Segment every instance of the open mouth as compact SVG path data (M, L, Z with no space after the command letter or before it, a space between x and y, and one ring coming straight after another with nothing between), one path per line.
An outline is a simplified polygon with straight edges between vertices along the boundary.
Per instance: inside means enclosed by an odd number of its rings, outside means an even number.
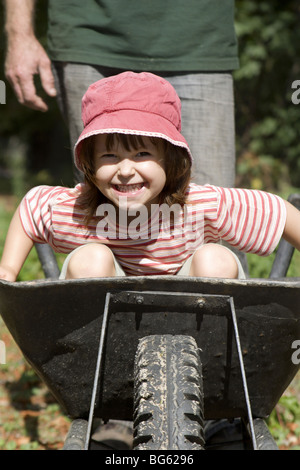
M136 184L114 184L112 185L115 190L122 193L127 194L131 193L135 193L141 190L145 185L145 183L138 183Z

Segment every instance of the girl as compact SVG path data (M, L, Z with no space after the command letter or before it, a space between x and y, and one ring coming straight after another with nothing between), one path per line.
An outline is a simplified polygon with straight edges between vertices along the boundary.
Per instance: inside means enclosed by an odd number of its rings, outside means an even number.
M90 86L82 100L82 114L84 129L75 146L75 164L84 173L85 181L74 188L40 186L32 189L24 198L14 216L9 229L0 266L0 278L14 282L34 242L49 243L56 252L70 253L62 268L61 278L73 278L136 275L184 275L210 277L243 278L244 274L239 261L232 251L218 243L223 240L241 251L267 255L274 250L282 235L300 251L300 211L277 196L260 191L222 188L209 185L199 186L190 182L192 157L187 143L181 133L180 99L168 81L149 73L127 72L101 80Z

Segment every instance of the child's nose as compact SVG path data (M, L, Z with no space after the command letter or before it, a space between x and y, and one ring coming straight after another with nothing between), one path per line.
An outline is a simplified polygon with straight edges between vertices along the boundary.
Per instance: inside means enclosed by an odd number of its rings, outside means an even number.
M118 171L118 175L123 177L127 177L127 178L131 176L135 173L134 164L131 159L122 159L124 160L120 161Z

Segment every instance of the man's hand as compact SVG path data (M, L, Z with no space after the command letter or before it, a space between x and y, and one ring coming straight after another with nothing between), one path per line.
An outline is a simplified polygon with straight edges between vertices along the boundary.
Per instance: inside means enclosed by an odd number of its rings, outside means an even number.
M10 42L7 53L5 65L5 73L7 78L11 84L20 103L31 108L44 112L48 110L48 107L44 100L37 94L34 82L34 75L39 74L43 88L48 95L52 97L56 96L56 91L54 83L54 79L51 68L51 63L44 49L36 38L33 36L24 38L16 38Z

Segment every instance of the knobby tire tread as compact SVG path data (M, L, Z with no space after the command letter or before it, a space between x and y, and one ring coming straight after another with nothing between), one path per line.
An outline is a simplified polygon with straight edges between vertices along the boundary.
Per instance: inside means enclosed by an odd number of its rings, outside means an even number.
M134 405L134 449L139 450L199 450L204 448L203 427L203 396L202 371L199 350L195 341L192 337L180 335L154 335L143 338L140 342L136 353L134 378L135 382Z

